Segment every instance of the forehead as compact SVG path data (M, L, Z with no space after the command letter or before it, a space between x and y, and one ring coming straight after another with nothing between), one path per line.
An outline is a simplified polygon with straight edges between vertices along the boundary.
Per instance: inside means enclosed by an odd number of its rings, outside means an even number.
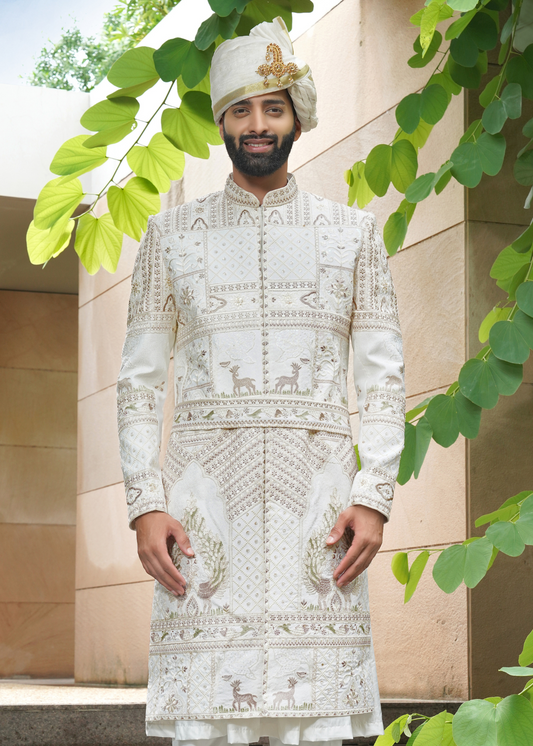
M232 105L234 106L245 103L250 104L254 102L259 105L267 103L272 103L274 102L278 103L281 101L288 103L290 99L289 95L285 89L280 90L275 90L269 91L263 94L254 95L247 98L244 98Z

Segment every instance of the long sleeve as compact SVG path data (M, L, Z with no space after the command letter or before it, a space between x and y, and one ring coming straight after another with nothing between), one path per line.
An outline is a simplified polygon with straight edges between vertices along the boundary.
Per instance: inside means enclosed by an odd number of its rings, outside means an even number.
M169 362L177 327L177 317L171 282L167 275L161 251L157 217L151 216L137 254L132 275L126 335L122 353L122 361L117 384L117 415L121 462L127 499L129 527L134 529L134 521L139 515L154 510L167 511L159 463L164 402L166 395Z
M361 467L354 480L351 495L351 504L362 504L378 510L389 520L401 453L404 443L405 413L405 394L403 352L396 296L388 263L387 253L373 213L367 211L362 220L363 243L355 270L353 311L350 330L353 350L354 379L357 396L360 423L358 445Z

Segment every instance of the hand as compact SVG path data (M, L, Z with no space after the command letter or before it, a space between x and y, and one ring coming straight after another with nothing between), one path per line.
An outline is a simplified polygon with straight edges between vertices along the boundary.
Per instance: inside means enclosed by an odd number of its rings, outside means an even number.
M190 544L188 537L183 528L182 524L166 513L161 511L152 511L136 517L134 524L137 536L138 554L145 571L176 596L183 595L185 591L186 581L173 563L170 554L174 540L178 545L182 552L188 556L194 556L194 552Z
M344 532L346 526L350 526L355 534L352 543L339 565L334 570L333 577L339 587L347 584L364 571L370 564L377 553L383 541L383 527L385 520L385 515L374 509L361 504L349 507L342 512L326 541L327 545L332 545L340 539Z

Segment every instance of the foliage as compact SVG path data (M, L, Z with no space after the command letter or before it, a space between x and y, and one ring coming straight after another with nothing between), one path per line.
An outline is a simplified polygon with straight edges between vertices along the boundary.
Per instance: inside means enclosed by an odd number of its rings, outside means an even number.
M28 77L27 82L34 86L47 87L68 90L76 89L85 92L92 90L105 76L115 61L129 49L140 42L144 37L180 0L119 0L119 4L110 12L105 14L100 39L93 37L84 37L75 24L70 29L64 29L59 41L42 49L32 72Z

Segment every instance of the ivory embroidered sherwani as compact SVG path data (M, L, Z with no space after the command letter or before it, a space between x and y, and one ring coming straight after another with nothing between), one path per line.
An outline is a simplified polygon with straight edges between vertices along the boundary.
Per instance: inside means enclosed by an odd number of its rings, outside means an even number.
M366 572L340 589L331 576L352 541L349 532L332 548L324 543L340 512L351 504L365 504L389 516L403 442L405 401L402 348L396 299L383 243L373 214L299 190L291 173L285 187L266 193L263 203L228 177L225 189L151 217L134 265L126 338L118 384L118 418L122 462L130 521L150 510L166 511L183 524L196 555L190 560L174 545L173 560L188 583L184 596L175 597L156 581L152 615L146 732L201 743L250 742L265 734L286 743L328 740L340 746L341 739L383 732L370 626ZM359 447L362 468L358 472L347 403L349 339L353 345L353 372L360 416ZM175 410L163 468L159 468L162 409L168 384L174 388ZM167 384L169 358L174 355L174 379Z

